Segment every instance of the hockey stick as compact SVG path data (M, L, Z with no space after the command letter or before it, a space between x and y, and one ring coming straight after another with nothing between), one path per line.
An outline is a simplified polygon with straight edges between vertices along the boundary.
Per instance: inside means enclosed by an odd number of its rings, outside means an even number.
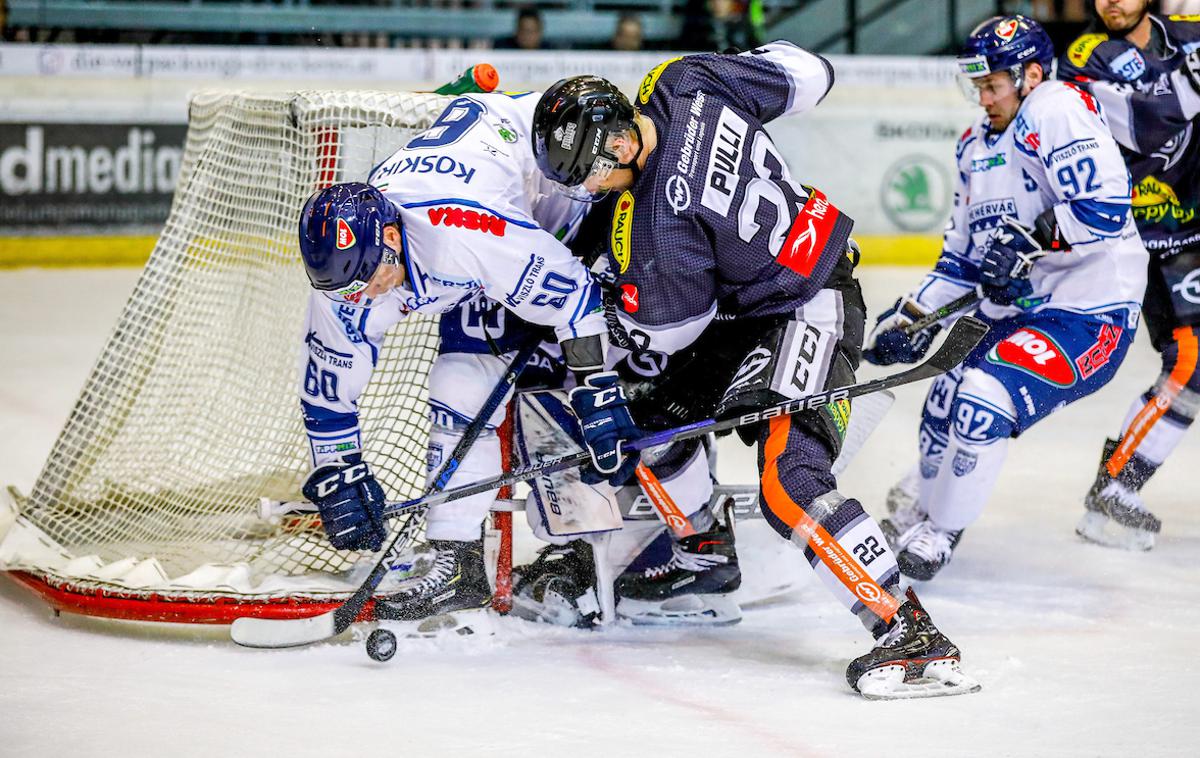
M957 320L936 352L920 364L892 375L844 387L829 390L768 407L733 418L722 420L710 419L650 434L625 446L625 452L633 452L743 426L798 412L928 379L949 371L965 359L988 331L987 324L970 316ZM591 459L586 450L545 459L538 463L523 467L494 478L405 502L389 503L384 513L389 517L499 488L584 464Z
M409 503L417 504L403 510L413 514L392 536L371 572L354 593L337 608L316 616L299 619L268 619L245 617L236 619L231 625L231 637L237 644L249 647L276 648L299 646L328 639L345 631L360 614L388 571L388 565L394 556L406 549L424 523L424 512L435 503L422 498ZM424 497L442 492L494 413L512 388L540 343L534 341L520 349L507 367L504 374L426 489ZM396 515L389 506L384 516Z
M982 300L982 296L977 289L971 291L923 316L901 329L905 335L910 337L952 315L972 306L979 304Z
M903 333L908 336L912 336L944 319L970 307L978 305L985 299L982 286L977 284L974 289L925 315L903 328ZM1028 254L1017 264L1012 273L1013 278L1023 278L1028 277L1036 261L1054 251L1046 250L1040 250Z

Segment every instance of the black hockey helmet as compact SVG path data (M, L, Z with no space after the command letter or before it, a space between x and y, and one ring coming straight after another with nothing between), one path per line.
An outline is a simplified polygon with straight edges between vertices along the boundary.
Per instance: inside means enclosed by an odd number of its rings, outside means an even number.
M532 132L533 151L540 169L546 177L568 189L568 194L577 199L598 200L599 196L582 190L583 182L595 172L605 175L615 168L630 168L637 156L628 164L622 164L611 150L610 137L630 129L636 133L635 112L629 101L617 87L603 78L584 75L560 80L544 92L535 110Z

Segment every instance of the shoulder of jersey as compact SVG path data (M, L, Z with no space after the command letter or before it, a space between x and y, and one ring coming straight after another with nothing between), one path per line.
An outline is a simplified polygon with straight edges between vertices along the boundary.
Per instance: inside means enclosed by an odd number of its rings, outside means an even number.
M642 80L638 88L633 105L639 107L647 105L651 98L657 90L660 80L671 66L682 60L683 56L678 56L662 62L649 71ZM684 67L676 65L671 72L672 76Z
M1114 58L1134 45L1122 39L1116 40L1110 38L1108 34L1100 33L1088 33L1080 36L1067 46L1064 57L1069 64L1080 71L1103 70L1104 66Z
M966 149L971 142L979 137L984 133L985 125L985 119L982 117L966 129L960 136L956 144L955 153L957 158L961 159Z

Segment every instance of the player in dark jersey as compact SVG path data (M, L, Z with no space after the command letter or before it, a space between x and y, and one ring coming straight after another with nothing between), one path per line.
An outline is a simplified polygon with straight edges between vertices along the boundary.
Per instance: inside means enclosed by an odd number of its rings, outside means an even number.
M633 417L640 427L738 415L746 409L852 383L860 357L866 309L852 271L858 255L849 238L853 222L816 189L796 182L762 125L778 117L813 109L833 85L833 70L826 60L783 41L737 55L694 55L665 62L647 74L636 95L637 112L611 83L595 77L575 77L558 82L544 94L534 114L534 150L542 171L575 197L597 198L609 192L611 225L605 253L612 282L610 339L632 350L669 354L664 372L641 401L633 401ZM958 648L936 629L912 592L901 594L896 560L877 525L856 500L840 494L830 467L840 448L850 408L845 404L774 419L742 436L749 442L758 439L763 510L773 529L802 548L820 578L877 638L875 649L852 662L846 674L851 686L869 697L911 697L974 692L979 686L960 671Z
M1200 133L1193 122L1200 106L1200 16L1160 16L1149 12L1153 4L1146 0L1094 0L1095 30L1074 40L1059 63L1058 78L1079 82L1090 88L1107 113L1110 127L1121 147L1134 183L1132 204L1135 221L1151 257L1143 311L1153 344L1162 357L1162 372L1152 387L1129 407L1119 439L1106 441L1096 479L1085 499L1086 512L1076 532L1093 541L1140 549L1150 549L1162 524L1144 505L1138 492L1178 444L1200 410L1200 373L1197 369L1197 347L1200 328Z

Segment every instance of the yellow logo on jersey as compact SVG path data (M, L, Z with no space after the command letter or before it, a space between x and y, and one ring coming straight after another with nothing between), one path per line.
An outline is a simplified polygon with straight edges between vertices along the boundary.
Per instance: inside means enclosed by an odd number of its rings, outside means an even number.
M645 105L653 91L659 78L666 68L672 63L681 59L682 55L665 61L654 68L645 76L638 88L638 100L641 104Z
M1184 207L1179 200L1176 192L1172 186L1150 175L1134 186L1131 202L1135 219L1152 223L1160 222L1169 217L1180 223L1190 222L1195 217L1196 209Z
M631 230L634 201L632 194L628 190L623 192L616 202L612 224L610 241L612 254L619 267L619 274L627 271L631 258Z
M1200 15L1194 14L1175 14L1167 16L1170 21L1181 22L1200 22Z
M1068 58L1072 64L1078 67L1083 67L1087 62L1093 52L1100 44L1108 39L1108 34L1093 34L1081 35L1070 47L1068 51Z

